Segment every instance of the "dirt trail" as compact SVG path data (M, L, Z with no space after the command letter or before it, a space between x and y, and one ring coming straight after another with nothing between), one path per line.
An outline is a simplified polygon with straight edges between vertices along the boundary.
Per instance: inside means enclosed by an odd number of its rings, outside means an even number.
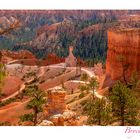
M90 94L89 94L84 97L75 101L71 103L67 104L70 108L72 108L77 105L81 103L82 101L87 100L90 96Z
M65 73L61 75L49 80L44 83L43 82L40 86L41 89L46 90L49 88L52 88L59 85L63 82L65 82L69 80L70 78L74 77L76 72L74 71L76 70L73 70L67 73Z
M29 110L25 110L25 106L29 100L25 100L27 101L21 102L16 103L16 106L15 103L12 103L4 107L3 110L1 107L0 114L0 121L3 122L7 121L13 123L17 123L18 119L19 121L19 116L24 114L30 112Z
M103 99L103 96L99 94L97 90L96 91L95 89L94 94L96 97L101 99L102 97ZM75 80L70 81L72 82L79 83L83 83L81 84L86 83L87 85L88 82L81 81ZM90 91L91 95L93 92L91 89Z
M2 102L14 97L20 93L24 88L25 90L25 84L23 83L18 91L17 91L11 95L1 100Z
M43 76L45 73L45 67L41 66L43 67L40 67L40 72L38 76L39 78Z

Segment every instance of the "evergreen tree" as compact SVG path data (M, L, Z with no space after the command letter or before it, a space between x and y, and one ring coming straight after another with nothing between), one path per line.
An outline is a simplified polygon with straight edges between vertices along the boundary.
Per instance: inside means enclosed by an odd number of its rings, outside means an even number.
M83 81L87 81L88 79L88 75L85 73L81 75L81 80Z
M112 110L114 118L116 118L116 120L120 120L121 122L121 126L124 126L126 122L127 123L128 123L132 125L138 125L138 117L137 119L138 113L138 102L135 96L133 95L132 90L131 90L124 84L119 81L113 86L112 91L109 97L111 102L112 102Z
M92 124L103 125L108 125L111 121L111 108L110 103L108 103L106 99L102 98L103 99L95 98L94 101L90 100L89 100L84 109L86 113L88 116L88 124Z
M98 87L98 82L96 78L94 77L90 79L92 80L89 81L89 85L88 85L91 90L92 88L92 93L93 91L92 96L93 100L94 98L95 89Z
M34 126L37 125L38 121L38 113L42 112L43 110L44 104L46 103L45 94L45 93L40 90L36 85L35 85L28 87L28 88L26 92L29 97L30 97L30 101L27 103L26 108L27 109L33 110L31 111L33 112L29 114L25 114L21 116L20 117L21 122L28 121L29 121L33 122Z
M81 94L84 94L84 90L85 92L87 88L86 85L80 85L80 88L79 86Z

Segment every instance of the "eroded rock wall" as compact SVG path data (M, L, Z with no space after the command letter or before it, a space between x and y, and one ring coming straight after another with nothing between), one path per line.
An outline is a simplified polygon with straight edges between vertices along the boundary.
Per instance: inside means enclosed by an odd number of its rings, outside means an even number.
M46 108L48 112L49 117L50 115L59 114L63 113L66 108L65 98L66 92L64 91L59 91L52 90L48 91L48 103L46 107Z
M123 71L123 66L126 65L127 65L127 69L125 71L126 79L130 79L131 76L133 72L138 72L136 73L140 74L140 29L133 28L129 29L116 29L112 30L112 29L108 31L108 48L106 64L106 75L111 77L111 80L115 80L122 79ZM122 59L119 58L123 58L123 63L122 60Z

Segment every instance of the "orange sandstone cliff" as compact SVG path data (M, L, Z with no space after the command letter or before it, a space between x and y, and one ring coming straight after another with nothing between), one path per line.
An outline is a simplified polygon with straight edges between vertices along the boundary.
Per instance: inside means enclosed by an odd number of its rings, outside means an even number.
M136 28L121 28L117 27L119 28L110 29L108 32L108 48L106 64L106 77L110 77L112 81L118 80L122 79L123 71L124 68L125 70L125 74L127 81L131 77L133 72L138 72L136 73L140 74L140 36L140 29Z

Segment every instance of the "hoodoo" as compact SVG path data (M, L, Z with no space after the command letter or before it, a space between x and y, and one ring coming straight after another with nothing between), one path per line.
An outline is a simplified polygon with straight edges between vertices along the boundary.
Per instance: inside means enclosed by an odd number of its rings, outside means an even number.
M75 67L76 65L76 61L77 61L73 54L73 46L70 46L69 49L69 55L65 60L66 65L71 67Z
M60 89L56 87L57 88L53 88L48 91L48 101L47 108L46 106L49 115L60 114L64 112L66 108L65 99L66 92L65 91Z
M129 80L134 72L137 72L138 76L140 73L140 63L139 65L140 59L140 29L136 28L114 28L115 29L110 29L108 32L108 48L106 64L106 77L110 77L113 81L122 79L123 81L123 75L125 75L126 80Z

